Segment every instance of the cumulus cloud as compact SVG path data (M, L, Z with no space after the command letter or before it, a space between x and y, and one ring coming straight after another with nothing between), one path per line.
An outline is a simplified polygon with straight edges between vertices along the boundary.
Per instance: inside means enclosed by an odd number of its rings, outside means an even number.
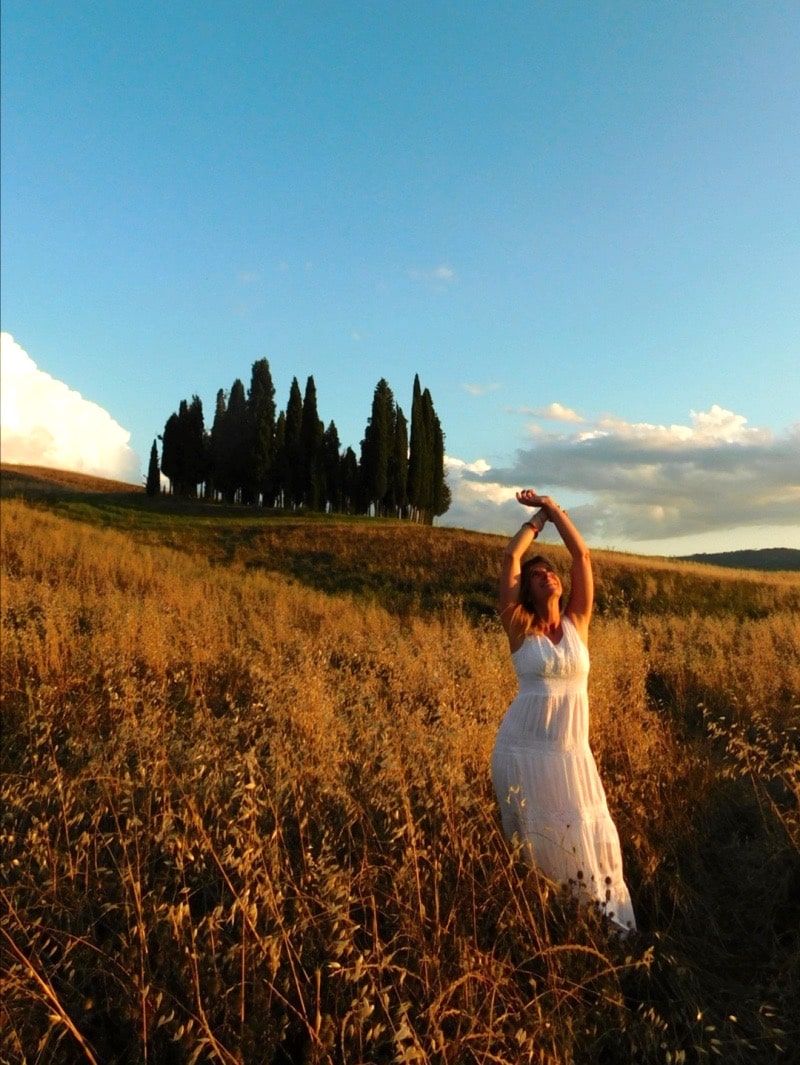
M512 528L519 515L520 508L513 499L511 489L496 479L489 463L482 459L469 463L452 456L445 456L445 467L448 484L451 492L451 505L441 520L443 525L489 532L505 532Z
M4 462L70 470L138 484L142 483L140 459L129 446L130 433L113 420L105 410L41 370L10 334L4 332L0 337L0 449Z
M471 463L467 463L462 460L448 456L446 460L448 468L448 473L452 476L459 476L463 473L470 474L476 474L481 476L487 473L491 470L491 466L483 459L478 459Z
M705 412L691 412L687 423L666 426L607 417L594 424L586 423L571 431L547 432L540 429L531 447L518 451L512 465L502 469L481 469L450 459L448 471L454 504L446 523L506 532L520 511L512 496L517 487L531 485L549 493L569 493L587 501L580 506L581 529L593 542L614 545L670 541L740 529L770 528L785 531L784 542L796 537L800 524L800 423L780 434L749 426L745 417L715 405Z

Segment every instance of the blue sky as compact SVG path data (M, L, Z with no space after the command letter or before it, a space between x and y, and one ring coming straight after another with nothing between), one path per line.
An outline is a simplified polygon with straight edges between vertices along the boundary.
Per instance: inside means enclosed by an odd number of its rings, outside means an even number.
M210 423L215 393L268 357L281 407L294 377L314 376L321 419L336 422L342 443L358 451L377 379L385 377L407 414L415 372L430 390L445 431L455 505L442 523L511 532L522 515L512 489L529 484L565 502L595 544L664 555L732 547L800 546L800 5L789 3L390 2L187 4L4 0L2 35L2 329L14 337L4 345L3 459L34 458L43 439L77 466L90 468L108 430L107 464L139 480L153 439L182 398L200 395ZM23 413L29 395L37 396L37 417ZM61 398L51 409L42 399L50 387Z

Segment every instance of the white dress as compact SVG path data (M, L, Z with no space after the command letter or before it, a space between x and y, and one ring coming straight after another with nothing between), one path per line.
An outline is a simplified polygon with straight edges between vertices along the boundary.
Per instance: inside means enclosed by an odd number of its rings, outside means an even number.
M526 858L551 880L570 885L577 896L598 902L609 919L623 931L636 928L629 892L624 880L619 840L589 743L588 691L589 652L569 618L563 617L561 642L554 644L545 636L529 635L511 657L519 682L518 694L506 712L497 735L492 756L492 778L500 806L504 833L510 841L521 844Z

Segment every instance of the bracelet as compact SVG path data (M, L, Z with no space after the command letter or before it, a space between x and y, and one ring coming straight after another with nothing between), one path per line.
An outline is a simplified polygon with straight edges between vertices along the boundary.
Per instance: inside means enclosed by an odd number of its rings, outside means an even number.
M540 508L527 522L523 523L523 527L527 525L537 533L541 531L548 519L544 508Z

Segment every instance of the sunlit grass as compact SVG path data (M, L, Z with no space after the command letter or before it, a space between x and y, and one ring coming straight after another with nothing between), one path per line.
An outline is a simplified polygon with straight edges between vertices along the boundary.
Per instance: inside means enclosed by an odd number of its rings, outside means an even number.
M537 1062L776 1061L795 1044L800 990L798 709L800 580L784 575L735 577L698 567L599 555L600 611L593 628L592 739L619 831L642 934L625 945L518 864L502 839L487 769L494 734L515 687L504 640L491 612L500 540L446 530L321 520L147 515L123 506L111 515L80 500L36 506L5 500L2 507L3 864L3 1055L24 1062Z

